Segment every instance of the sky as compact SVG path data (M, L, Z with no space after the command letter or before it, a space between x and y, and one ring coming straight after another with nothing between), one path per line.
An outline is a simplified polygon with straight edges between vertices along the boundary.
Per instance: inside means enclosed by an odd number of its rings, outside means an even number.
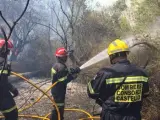
M106 6L110 6L115 2L118 0L87 0L92 2L89 2L89 5L93 6L91 7L97 10L98 9L100 8L96 6L96 5L100 4L99 5L103 7ZM98 4L97 4L97 3L98 3Z
M86 0L87 2L85 3L87 3L89 8L96 10L100 10L102 6L103 7L108 6L110 6L118 0ZM45 4L46 3L51 0L45 0ZM100 5L101 7L96 7L98 6L96 5ZM59 0L54 0L57 1Z
M93 3L94 5L97 1L98 2L102 5L106 5L109 6L111 5L116 1L118 0L94 0Z

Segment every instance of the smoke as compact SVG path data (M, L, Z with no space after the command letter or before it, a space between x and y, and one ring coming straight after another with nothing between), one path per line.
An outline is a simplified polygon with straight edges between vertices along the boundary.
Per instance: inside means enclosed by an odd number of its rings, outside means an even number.
M153 36L157 36L157 33L160 32L160 16L156 18L155 22L151 24L148 28L148 31L147 32L151 34Z

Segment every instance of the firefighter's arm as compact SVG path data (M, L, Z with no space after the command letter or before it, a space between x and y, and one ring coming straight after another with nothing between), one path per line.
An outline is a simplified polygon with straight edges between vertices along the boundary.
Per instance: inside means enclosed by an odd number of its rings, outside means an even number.
M54 83L58 81L63 81L65 78L66 77L68 76L63 76L63 69L60 68L56 66L53 66L51 69L51 73L52 83Z
M103 73L102 72L98 72L96 76L95 75L94 79L89 82L87 88L87 92L89 97L93 99L97 99L95 100L99 99L100 95L100 92L101 88L104 84Z
M69 71L68 77L67 75L69 81L76 79L78 75L77 74L81 71L79 67L75 67L77 68L70 68Z
M144 82L143 87L143 98L145 98L149 96L149 83L148 82Z
M56 63L56 64L52 66L51 70L51 74L52 82L53 83L59 80L64 77L64 73L65 67L62 65L58 63Z
M55 64L57 65L53 66L51 70L52 82L53 83L57 81L65 83L67 83L74 79L73 75L72 74L68 74L68 71L65 66L59 65L61 64Z
M7 86L9 90L13 95L13 97L17 97L19 94L19 93L16 87L13 86L8 80L7 78ZM11 70L11 65L8 64L7 66L8 72L8 76L10 76Z
M7 83L9 91L13 94L13 97L15 97L19 95L19 93L17 89L18 88L15 88L12 84L8 82L8 85Z
M148 79L149 81L149 76L145 69L142 69L143 73L144 73L145 79L143 85L143 93L142 91L143 95L142 93L143 97L144 98L145 98L149 96L149 86Z
M55 68L53 66L51 69L51 73L52 83L56 82L57 80L57 72Z

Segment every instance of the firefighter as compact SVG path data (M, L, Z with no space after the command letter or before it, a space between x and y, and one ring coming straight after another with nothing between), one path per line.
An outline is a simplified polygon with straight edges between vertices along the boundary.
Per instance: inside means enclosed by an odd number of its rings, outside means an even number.
M8 82L8 77L10 74L10 69L9 65L4 65L5 63L5 59L9 53L11 51L9 50L13 48L13 45L11 41L9 39L8 42L8 46L7 51L6 53L5 46L5 41L4 39L0 39L0 74L1 72L0 77L0 110L3 115L4 115L5 119L6 120L18 120L18 112L15 102L13 98L17 96L18 96L18 91L12 84Z
M66 63L68 55L68 53L66 49L64 48L58 48L55 53L56 59L57 59L57 63L54 64L51 70L52 76L52 84L56 82L57 81L58 81L58 85L57 83L56 86L52 88L51 92L54 99L59 109L60 113L61 120L63 120L64 108L65 97L67 84L68 83L72 80L76 78L76 74L80 72L80 69L78 67L74 69L72 68L73 69L68 69L65 63ZM58 120L57 115L57 111L54 109L53 108L51 116L51 120Z
M135 65L130 63L130 62L127 58L128 53L129 55L129 47L124 41L117 39L111 43L110 44L108 48L108 54L110 59L111 65L112 66L102 68L99 71L94 78L94 79L89 82L88 85L87 89L89 97L96 100L96 104L97 103L102 107L101 116L100 114L101 120L141 120L141 115L140 113L142 105L143 98L147 97L149 93L148 79L148 75L146 73L142 68L138 67Z

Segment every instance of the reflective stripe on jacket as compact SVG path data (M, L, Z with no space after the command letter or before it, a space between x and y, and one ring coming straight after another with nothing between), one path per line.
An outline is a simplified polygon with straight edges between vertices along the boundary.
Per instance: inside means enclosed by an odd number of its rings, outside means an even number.
M16 105L6 110L0 111L3 113L8 113L18 108L17 107Z
M148 80L148 76L144 70L132 64L127 60L123 60L108 68L102 68L97 74L94 79L89 82L88 85L88 95L93 99L99 100L102 102L101 105L104 111L105 110L106 110L118 113L131 113L140 112L142 104L143 98L144 97L148 95L149 91Z
M52 88L51 92L53 97L54 97L55 101L58 105L59 106L63 106L64 104L66 91L67 83L68 83L73 79L72 75L70 75L67 68L65 64L59 63L55 63L51 69L52 84L58 81L59 82L55 85L56 86Z

